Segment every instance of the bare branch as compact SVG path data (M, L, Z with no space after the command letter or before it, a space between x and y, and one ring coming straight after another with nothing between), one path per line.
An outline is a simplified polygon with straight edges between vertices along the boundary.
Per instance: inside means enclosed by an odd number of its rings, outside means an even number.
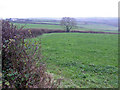
M69 32L72 28L76 26L76 20L73 18L67 17L63 17L61 21L60 20L61 26L64 26L65 27L67 32Z

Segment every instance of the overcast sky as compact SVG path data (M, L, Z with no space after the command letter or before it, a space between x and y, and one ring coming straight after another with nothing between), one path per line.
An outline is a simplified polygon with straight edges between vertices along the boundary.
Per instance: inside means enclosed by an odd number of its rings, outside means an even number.
M120 0L0 0L0 18L21 18L38 17L71 17L118 17L118 1Z

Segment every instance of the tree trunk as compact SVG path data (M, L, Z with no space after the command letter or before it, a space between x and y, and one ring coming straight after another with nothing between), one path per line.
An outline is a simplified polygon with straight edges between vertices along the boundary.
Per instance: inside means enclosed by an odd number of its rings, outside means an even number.
M66 32L69 32L70 30L68 26L66 28Z

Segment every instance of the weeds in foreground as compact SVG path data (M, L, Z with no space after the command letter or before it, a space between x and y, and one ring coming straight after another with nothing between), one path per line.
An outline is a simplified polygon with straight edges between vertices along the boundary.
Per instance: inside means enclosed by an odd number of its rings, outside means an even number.
M32 45L28 45L31 43L25 42L25 38L28 37L33 36L30 34L32 34L30 30L23 33L23 31L22 33L23 27L19 28L21 29L17 29L17 27L12 24L11 24L7 21L2 21L2 65L3 83L2 81L3 88L56 88L59 86L60 82L61 79L55 80L53 79L51 75L46 73L46 68L45 64L40 63L38 67L37 64L39 60L39 63L42 57L41 52L41 42L39 43L33 43ZM31 50L32 48L32 52L28 52L30 48Z

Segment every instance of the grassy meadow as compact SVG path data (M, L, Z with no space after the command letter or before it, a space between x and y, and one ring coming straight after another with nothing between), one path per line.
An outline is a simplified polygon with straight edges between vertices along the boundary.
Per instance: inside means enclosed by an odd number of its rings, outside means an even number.
M35 28L40 29L38 28L47 29L62 29L62 27L58 25L52 25L40 24L29 24L19 23L15 23L15 25L17 25L19 27L24 26L24 28Z
M102 34L82 33L53 33L49 34L44 34L35 38L34 38L25 39L30 42L31 44L35 42L42 42L42 54L44 57L42 60L42 62L46 63L47 69L47 73L51 74L55 79L62 78L63 78L62 82L61 83L60 88L117 88L118 86L118 35L116 34ZM82 23L78 22L77 27L71 30L89 31L111 32L117 33L118 31L118 27L107 24L102 23L92 23L90 22L86 23ZM64 28L60 26L60 22L44 21L45 20L38 22L40 21L33 23L35 24L27 23L28 24L22 23L13 23L15 24L19 27L24 26L24 28L32 28L43 29L47 29L56 30L54 29L64 30Z
M42 55L44 56L43 61L44 62L46 63L47 67L47 72L51 74L54 78L63 78L63 80L60 86L60 87L65 88L75 88L73 87L80 88L117 88L118 86L118 73L117 75L118 67L118 35L112 34L105 34L77 33L53 33L49 34L44 34L41 36L35 38L27 39L28 42L30 40L31 45L34 41L40 42L41 39L42 41Z
M92 31L97 31L110 32L117 32L118 28L118 27L108 25L104 24L97 24L93 23L95 24L92 23L90 24L86 24L88 25L83 24L85 25L78 24L79 29L83 28L83 31L85 29L89 31L89 30Z
M117 33L118 31L118 27L113 26L104 24L97 24L93 23L83 24L78 23L77 25L78 26L72 29L73 30L88 31L93 31L108 32L113 32ZM40 29L38 28L47 29L54 29L52 30L57 29L64 30L64 28L62 26L58 25L54 25L55 24L61 24L58 22L40 22L42 23L46 23L44 24L31 24L27 23L29 24L19 23L15 23L16 25L20 27L20 26L24 26L24 28L35 28ZM48 25L50 24L54 24L52 25Z

